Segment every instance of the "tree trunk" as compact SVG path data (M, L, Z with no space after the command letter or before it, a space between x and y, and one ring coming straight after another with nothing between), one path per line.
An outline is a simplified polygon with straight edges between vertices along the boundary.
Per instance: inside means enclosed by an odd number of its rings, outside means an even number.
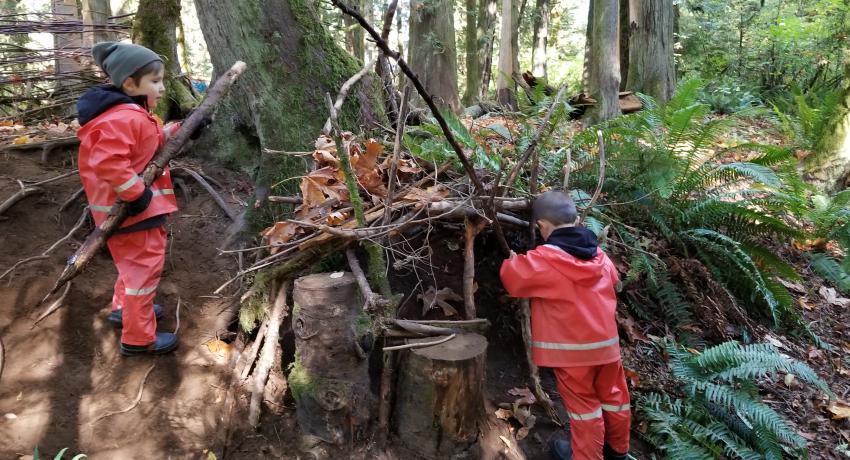
M363 302L358 294L356 280L350 272L341 275L325 273L306 276L296 280L293 293L294 303L293 322L296 350L296 360L289 374L289 384L296 402L296 415L301 432L316 437L329 444L348 447L354 441L363 439L370 416L374 411L374 398L369 390L368 357L360 347L355 329Z
M483 336L466 332L442 344L408 351L402 359L397 390L393 427L401 445L425 459L463 458L464 453L470 452L479 434L479 424L484 414L483 384L487 342ZM427 342L435 339L415 339L410 342Z
M513 110L516 110L516 99L512 81L513 69L512 34L511 27L513 23L512 16L513 7L512 4L517 0L502 0L502 11L500 41L499 60L496 90L496 98L498 103Z
M628 79L629 63L630 17L630 8L629 6L630 0L619 0L619 37L620 85L620 91L625 91L626 85Z
M673 0L630 0L629 74L626 86L628 90L638 91L650 95L661 103L667 102L672 96L675 90L675 73L673 61L673 31L674 27Z
M477 18L477 26L476 35L478 43L478 60L481 71L480 87L478 94L481 100L486 99L488 93L492 72L492 60L495 38L495 33L496 17L498 9L498 0L479 0L479 6Z
M591 49L594 11L594 1L591 0L588 7L588 15L585 33L585 47L583 59L583 67L581 91L584 95L590 95Z
M457 113L460 109L457 79L457 65L454 23L454 0L412 0L410 5L409 40L408 48L409 56L408 63L440 108L447 108Z
M220 74L237 60L245 61L249 69L230 94L227 108L219 112L210 134L202 137L196 147L198 152L210 152L216 157L244 170L255 171L258 188L262 190L272 184L301 174L305 167L301 160L293 156L270 153L266 149L277 151L302 151L311 150L329 114L324 95L329 92L334 98L344 82L360 70L360 66L345 50L339 47L320 21L314 2L305 0L196 0L200 23L210 54L215 73ZM379 80L369 73L353 88L341 111L339 125L354 132L373 127L372 122L384 122ZM297 181L287 181L276 193L297 192Z
M360 26L355 19L347 15L342 15L346 29L346 48L351 54L362 62L365 60L365 35L364 30ZM355 0L349 3L360 13L364 15L363 7L366 2L363 0Z
M804 165L807 180L826 192L836 192L846 188L848 174L850 174L850 64L846 64L845 69L845 79L843 85L842 103L838 104L830 119L823 130L823 135L815 147L815 153L806 158Z
M479 45L477 34L478 33L477 16L477 4L476 0L465 0L466 14L465 43L466 71L466 87L463 99L464 106L472 106L479 97L481 80L481 64L478 59Z
M73 57L73 54L80 54L82 46L82 27L72 27L73 31L66 33L60 33L54 34L54 47L61 53L57 55L55 62L55 72L57 76L57 90L60 91L74 84L77 80L73 78L68 78L68 75L77 74L82 71L83 67L79 61ZM61 15L65 21L80 21L80 16L76 0L52 0L52 12L57 15Z
M533 66L532 72L536 76L542 77L545 81L547 78L547 53L548 37L551 8L550 0L536 0L534 20L532 60Z
M619 0L591 0L593 7L591 42L591 47L589 81L590 94L597 102L590 112L590 121L594 123L610 119L620 114L619 97L619 81L620 77L619 60Z
M114 34L104 28L108 23L108 19L111 15L111 9L109 0L82 0L82 17L84 28L82 39L83 47L90 48L96 43L106 41L111 41L115 39Z
M512 2L511 23L511 41L512 63L512 69L513 73L511 76L514 90L516 88L515 81L521 79L521 69L519 61L519 52L520 48L519 43L520 29L522 25L522 20L524 16L527 0L515 0Z
M133 26L133 41L154 51L165 59L165 96L155 110L156 114L165 121L173 119L180 119L199 103L194 93L190 82L182 73L177 51L177 40L176 31L181 20L179 0L140 0Z

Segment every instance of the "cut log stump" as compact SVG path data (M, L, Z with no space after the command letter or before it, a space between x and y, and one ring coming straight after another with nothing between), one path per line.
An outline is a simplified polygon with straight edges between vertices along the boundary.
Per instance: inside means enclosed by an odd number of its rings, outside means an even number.
M293 295L294 299L293 326L296 348L296 359L289 373L288 383L296 403L296 416L303 435L339 446L363 439L367 432L368 423L375 408L374 398L369 390L368 361L358 342L359 331L354 330L356 325L363 325L362 309L363 301L359 295L355 277L349 272L311 274L295 281Z
M428 459L468 458L476 453L473 447L477 440L484 409L483 384L487 342L486 338L478 334L464 333L445 343L428 347L411 349L404 352L400 369L393 420L393 430L400 444L408 450ZM410 340L411 343L433 341L433 338Z

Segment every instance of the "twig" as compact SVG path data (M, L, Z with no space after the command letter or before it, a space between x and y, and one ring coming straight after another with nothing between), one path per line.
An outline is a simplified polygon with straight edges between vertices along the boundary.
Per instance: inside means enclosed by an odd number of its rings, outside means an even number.
M295 204L303 204L303 198L299 196L294 196L290 197L286 196L268 196L267 199L270 202L284 203Z
M34 186L26 186L19 180L18 182L21 189L1 204L0 205L0 216L1 216L19 201L28 196L33 194L42 192L42 189Z
M47 317L60 308L69 292L72 284L70 282L66 284L65 289L59 298L50 305L36 320L33 324L31 328L34 328L40 322Z
M398 354L391 351L387 351L387 347L383 347L384 367L381 374L379 407L377 437L377 443L379 448L386 445L389 432L389 428L390 410L393 405L394 387L396 370L398 358ZM1 372L3 367L0 367Z
M465 311L465 315L467 319L473 319L476 317L475 294L475 262L474 245L476 237L486 224L486 221L479 219L473 220L469 218L465 218L464 270L463 279L463 292Z
M260 347L266 334L268 329L269 317L267 317L262 323L257 333L257 335L248 352L244 357L244 364L239 374L239 381L242 382L247 378L252 368L261 347Z
M583 224L587 215L593 207L597 199L601 192L602 187L604 183L605 177L606 161L603 134L601 130L597 130L599 164L599 174L596 188L589 203L582 213L580 220Z
M388 178L387 197L385 200L385 213L383 219L383 225L389 224L391 216L393 198L395 194L397 179L396 177L404 132L406 123L407 113L410 91L410 86L405 86L403 93L401 105L398 117L391 166ZM394 0L394 5L397 1L398 0Z
M176 324L175 329L173 333L176 336L178 332L180 327L180 312L182 300L179 296L178 299L176 310Z
M5 359L5 347L1 336L0 338L0 380L2 379L3 369L4 371Z
M286 280L281 285L277 293L270 318L266 337L261 354L253 375L253 384L249 412L249 424L253 427L257 427L259 421L262 401L267 379L273 363L275 354L275 350L278 345L278 341L280 325L288 310L286 302L287 294L290 282Z
M388 347L384 347L383 351L394 351L408 349L421 348L433 346L441 344L446 342L456 337L456 332L450 335L441 339L429 342L413 343Z
M557 413L551 400L542 387L539 374L539 370L532 357L532 343L529 299L520 299L520 306L521 326L523 338L525 343L526 355L532 382L532 390L541 406L543 407L552 421L559 426L565 426Z
M394 325L409 332L424 335L450 335L457 332L457 330L443 327L438 327L422 323L398 319L389 319L389 323Z
M333 110L333 115L330 114L324 125L322 131L324 134L329 135L333 126L332 125L332 118L335 118L341 109L345 99L353 85L357 83L361 78L369 72L374 64L373 60L366 62L362 69L347 80L341 87L336 100L332 106Z
M76 169L74 170L55 177L40 181L31 183L30 182L27 186L31 187L35 187L47 184L56 181L72 176L77 175L80 170Z
M59 213L63 212L67 208L81 196L82 196L84 192L84 188L81 187L72 195L61 205L59 209Z
M489 320L482 318L475 318L477 319L461 320L404 320L405 322L410 323L422 324L435 325L456 325L460 326L464 325L489 324Z
M74 233L80 229L85 222L88 215L88 206L82 212L82 213L75 225L66 235L55 242L40 255L21 260L19 261L0 275L0 280L14 271L20 266L32 262L45 259L49 257L50 253L63 243L72 237Z
M539 159L539 152L535 151L532 157L532 164L531 175L529 179L529 191L531 196L535 196L538 191L538 181ZM536 231L536 227L534 224L535 217L533 215L528 229L529 235L529 247L537 247Z
M191 169L182 166L172 168L172 172L182 171L189 175L199 183L213 198L218 205L225 213L231 221L235 222L238 218L238 216L227 204L224 200L206 180L197 172Z
M563 167L564 176L563 185L563 191L569 194L569 182L571 170L571 160L572 162L571 153L571 149L568 148L566 151L566 160Z
M371 289L364 273L354 252L350 247L345 252L351 271L354 275L365 301L363 309L368 311L375 309L378 299L375 293Z
M93 424L92 425L105 418L124 413L128 412L135 408L140 402L142 397L145 383L149 375L156 365L154 362L150 367L145 374L141 382L138 392L137 396L134 401L129 406L122 410L116 411L112 411L104 414L98 417L89 424Z

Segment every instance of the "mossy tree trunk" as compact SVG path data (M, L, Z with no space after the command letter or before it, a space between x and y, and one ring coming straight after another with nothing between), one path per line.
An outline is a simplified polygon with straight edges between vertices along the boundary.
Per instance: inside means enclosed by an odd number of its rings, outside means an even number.
M848 175L850 175L850 64L846 64L845 69L845 76L841 101L835 108L834 112L825 126L820 139L815 147L815 153L807 158L804 165L807 180L824 191L835 192L846 188Z
M237 60L246 61L248 69L233 88L215 120L210 135L202 137L198 151L206 151L238 168L254 173L259 188L300 175L306 167L297 157L268 151L303 151L312 149L329 114L324 95L329 92L334 98L343 82L361 69L357 61L336 43L320 20L315 1L305 0L196 0L200 23L216 74L221 74ZM374 122L384 122L379 80L370 74L365 76L350 92L340 114L340 126L353 132L372 128ZM274 193L297 191L297 181L289 180Z
M482 99L486 99L488 92L491 79L492 60L495 38L495 30L498 7L498 0L479 0L479 7L477 17L476 32L476 36L478 44L478 65L481 73L479 90L476 94Z
M629 0L629 59L626 89L641 92L651 96L661 103L667 102L672 96L675 89L675 73L673 61L673 32L674 28L673 11L673 0Z
M496 89L496 96L497 102L503 106L513 109L516 109L516 100L512 78L514 73L513 64L512 37L513 11L516 9L512 6L517 0L502 0L502 12L500 34L500 41L499 58Z
M550 0L536 0L534 16L532 61L533 67L532 71L534 75L547 79L547 53L549 26L551 11L551 4Z
M344 14L342 15L345 26L346 46L347 51L362 62L365 60L366 50L365 34L363 29L359 25L356 20L349 16ZM368 12L364 11L366 6L371 6L369 0L355 0L348 3L365 17Z
M588 82L590 94L597 102L589 113L591 122L597 122L610 119L620 114L619 97L620 76L619 57L619 0L591 0L590 34L589 61L589 78Z
M481 71L480 64L477 58L478 54L477 25L477 4L476 0L465 0L465 5L466 25L464 33L466 66L466 86L463 98L463 104L466 106L472 106L478 97L480 91L481 77Z
M409 27L408 63L432 96L439 107L458 112L460 107L457 78L457 65L454 18L454 0L411 0Z
M183 118L187 112L197 106L198 100L192 89L190 81L183 74L180 64L177 51L177 37L176 32L181 20L180 13L180 0L140 0L133 26L133 41L152 50L165 58L165 83L166 89L165 96L154 112L164 120Z

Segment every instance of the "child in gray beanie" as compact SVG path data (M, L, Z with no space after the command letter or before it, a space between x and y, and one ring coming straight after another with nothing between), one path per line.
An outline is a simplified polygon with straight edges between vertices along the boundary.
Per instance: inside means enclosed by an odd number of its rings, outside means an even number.
M117 200L128 202L128 217L107 243L118 272L110 313L106 319L122 329L120 351L125 356L168 353L178 346L177 336L168 332L157 332L157 319L162 316L162 307L153 303L164 263L167 235L164 226L168 214L178 211L168 168L149 187L138 177L165 141L165 133L160 121L150 113L164 94L164 63L157 54L142 46L113 42L97 43L92 50L94 61L110 76L111 84L90 88L80 99L77 105L81 127L77 134L81 142L79 150L79 173L95 223L100 226Z

